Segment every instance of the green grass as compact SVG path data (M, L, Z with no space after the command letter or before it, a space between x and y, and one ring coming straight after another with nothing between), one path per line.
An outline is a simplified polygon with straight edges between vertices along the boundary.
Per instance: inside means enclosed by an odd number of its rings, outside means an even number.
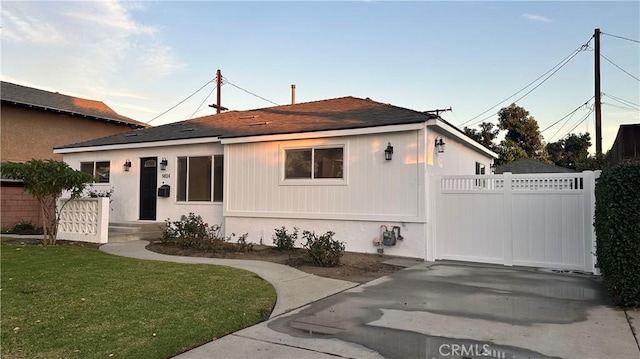
M266 319L274 305L276 296L273 287L253 273L232 268L207 265L194 265L138 260L109 255L94 249L71 247L12 246L2 243L1 248L1 320L1 358L166 358Z

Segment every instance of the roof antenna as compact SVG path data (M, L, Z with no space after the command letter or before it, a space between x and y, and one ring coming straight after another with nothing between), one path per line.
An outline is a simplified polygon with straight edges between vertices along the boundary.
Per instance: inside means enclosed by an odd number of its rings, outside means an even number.
M435 113L435 115L439 117L440 113L443 112L452 111L452 107L448 107L450 108L440 109L439 109L423 111L423 113Z

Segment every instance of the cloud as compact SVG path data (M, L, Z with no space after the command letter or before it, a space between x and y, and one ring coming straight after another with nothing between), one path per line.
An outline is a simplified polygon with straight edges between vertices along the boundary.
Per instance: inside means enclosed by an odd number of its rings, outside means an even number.
M28 15L17 9L15 11L9 10L4 6L1 13L3 25L2 30L3 39L12 42L27 42L41 44L55 44L63 42L64 38L55 25L49 22L40 20Z
M544 22L549 23L553 21L549 18L544 16L532 14L530 14L526 13L528 14L524 14L521 16L529 20L537 22Z
M98 2L13 2L3 3L2 16L3 21L2 42L12 46L4 48L3 63L7 69L16 68L32 77L46 75L46 82L63 83L63 78L83 88L91 84L97 87L110 87L110 79L119 76L126 76L139 79L152 78L156 79L173 73L187 67L175 57L172 48L158 39L160 31L156 25L143 23L135 19L135 12L145 11L144 4L134 2L100 1ZM42 44L54 45L45 48Z
M185 68L187 65L176 62L171 49L169 46L161 45L156 44L156 45L148 47L143 55L146 63L158 73L161 75L167 75L177 70Z
M121 3L113 1L90 2L87 7L83 9L79 9L76 7L65 14L65 16L96 27L100 26L106 28L103 30L110 31L123 32L130 35L137 34L142 34L153 35L158 31L156 27L135 22L132 18L131 10L139 10L143 7L137 6L127 7L127 3Z

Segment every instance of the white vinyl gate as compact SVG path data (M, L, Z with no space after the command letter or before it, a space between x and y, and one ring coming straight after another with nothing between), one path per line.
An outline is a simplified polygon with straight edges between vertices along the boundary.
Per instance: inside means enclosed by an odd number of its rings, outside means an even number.
M573 174L517 174L462 176L442 176L436 175L432 177L432 193L436 195L431 208L431 219L435 218L431 232L436 238L430 241L431 259L445 259L476 262L573 270L595 272L595 234L592 226L595 205L594 188L599 172L587 171Z

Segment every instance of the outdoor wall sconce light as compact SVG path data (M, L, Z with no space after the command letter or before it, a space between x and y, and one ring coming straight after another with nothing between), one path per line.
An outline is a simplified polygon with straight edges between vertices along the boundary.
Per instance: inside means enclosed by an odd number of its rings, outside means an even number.
M123 166L125 172L128 172L130 170L131 166L131 161L128 159L127 158Z
M163 157L160 163L160 169L162 170L166 170L166 168L168 164L168 163L167 159Z
M444 153L445 143L442 138L442 137L438 136L435 141L435 146L437 150L438 153Z
M385 155L385 160L388 160L386 161L392 160L393 152L393 145L392 147L389 141L388 145L384 151Z

